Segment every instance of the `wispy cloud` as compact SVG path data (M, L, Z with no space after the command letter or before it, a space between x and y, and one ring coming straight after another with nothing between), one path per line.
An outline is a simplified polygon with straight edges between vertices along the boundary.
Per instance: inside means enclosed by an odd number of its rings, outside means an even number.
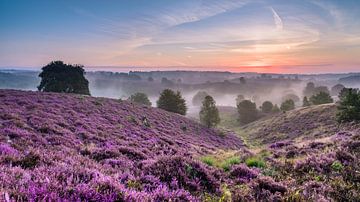
M277 12L272 8L274 7L270 7L271 11L272 11L274 20L276 27L277 30L283 30L283 22L281 18Z

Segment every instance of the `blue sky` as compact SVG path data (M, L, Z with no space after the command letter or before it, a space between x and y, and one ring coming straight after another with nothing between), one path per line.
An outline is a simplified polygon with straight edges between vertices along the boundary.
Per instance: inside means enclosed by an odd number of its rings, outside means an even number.
M46 0L39 1L0 0L0 67L40 67L53 60L60 59L70 63L79 63L88 66L131 66L148 67L149 69L170 67L184 69L278 72L325 72L360 71L360 1L352 0L341 1L329 0L224 0L184 0L180 1L162 0L122 0L118 1L72 0Z

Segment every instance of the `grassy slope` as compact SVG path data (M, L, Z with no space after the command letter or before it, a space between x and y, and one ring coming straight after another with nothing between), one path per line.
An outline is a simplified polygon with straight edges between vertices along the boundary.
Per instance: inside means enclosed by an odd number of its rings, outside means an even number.
M326 104L324 105L314 106L292 110L292 111L270 115L252 123L242 126L237 121L236 107L232 110L221 110L222 121L220 127L235 131L249 146L260 146L264 144L268 144L284 140L292 140L300 142L310 140L325 138L335 134L341 130L351 129L351 125L340 125L335 121L336 108L335 104Z

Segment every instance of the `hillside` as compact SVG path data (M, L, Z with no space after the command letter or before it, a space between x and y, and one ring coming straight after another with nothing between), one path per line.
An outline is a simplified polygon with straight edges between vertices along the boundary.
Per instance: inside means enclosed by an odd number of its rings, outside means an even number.
M286 112L281 112L277 114L266 116L259 120L243 126L240 126L236 119L237 115L236 111L232 112L223 113L224 121L222 124L223 127L234 130L251 145L256 145L269 144L284 140L292 140L300 142L302 141L319 139L328 137L342 131L359 129L360 126L356 124L338 124L336 120L336 108L335 104L327 104L325 105L313 106L304 108L300 108Z
M71 200L85 200L94 199L103 201L117 199L137 200L137 196L152 199L159 197L192 197L185 189L185 184L170 188L164 181L159 180L159 175L156 168L152 169L158 160L167 157L190 157L207 154L220 150L239 149L243 147L242 140L230 134L220 134L182 116L157 109L118 100L65 94L30 92L10 90L0 90L0 185L0 193L5 193L6 197L18 200L37 199L52 199L61 198ZM194 192L202 190L194 185L189 190ZM202 166L190 161L194 166ZM214 192L215 188L211 188L209 192ZM146 174L144 167L148 167ZM149 187L143 189L139 187ZM210 176L201 176L205 178Z

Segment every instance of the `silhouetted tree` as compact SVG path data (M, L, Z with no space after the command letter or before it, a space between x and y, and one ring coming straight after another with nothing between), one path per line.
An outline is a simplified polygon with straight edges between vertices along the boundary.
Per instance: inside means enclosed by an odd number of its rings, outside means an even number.
M163 77L161 81L161 83L167 86L171 86L174 85L174 82L170 80L169 80L165 77Z
M90 95L89 86L89 81L84 77L85 72L82 65L76 65L66 64L61 61L53 61L47 65L42 68L42 72L38 75L41 77L41 82L38 88L39 91L50 92L75 93L78 94Z
M304 95L307 96L312 96L314 92L315 86L316 85L312 82L308 82L303 92Z
M148 98L148 96L144 93L138 93L140 92L136 93L130 96L128 100L132 102L133 102L146 105L151 106L151 104L152 104Z
M246 98L242 95L237 95L236 101L236 105L237 105Z
M311 104L306 95L303 99L303 105L301 106L306 107L311 106Z
M290 99L285 101L281 104L280 109L283 111L289 111L295 109L295 104L293 100Z
M200 106L205 98L205 97L209 95L207 92L203 91L198 91L194 96L192 100L192 104L195 106Z
M270 101L267 101L263 102L263 103L261 107L262 112L266 113L270 113L272 110L274 106L273 105Z
M319 92L319 93L310 97L310 102L315 105L325 104L328 103L332 103L333 101L333 100L329 94L325 92Z
M216 104L214 100L211 96L207 96L203 99L201 111L199 112L200 122L205 125L209 128L211 127L215 127L220 121L219 112L216 106Z
M152 77L148 77L148 81L151 82L155 81L154 80Z
M246 84L246 79L244 77L241 77L239 78L240 84Z
M346 90L343 89L342 94L340 97L340 101L338 107L337 119L340 123L341 122L360 121L360 93L358 89L346 88Z
M244 124L246 124L255 121L257 118L257 114L258 112L256 108L256 104L252 102L249 100L242 100L237 106L238 111L239 115L239 121Z
M338 96L341 91L345 88L345 86L341 84L338 84L334 85L331 89L331 95L336 96Z
M160 108L170 112L172 112L184 115L186 114L187 109L185 101L185 99L183 99L180 92L178 90L176 93L170 89L165 89L160 95L159 100L158 98L157 104L158 108Z

